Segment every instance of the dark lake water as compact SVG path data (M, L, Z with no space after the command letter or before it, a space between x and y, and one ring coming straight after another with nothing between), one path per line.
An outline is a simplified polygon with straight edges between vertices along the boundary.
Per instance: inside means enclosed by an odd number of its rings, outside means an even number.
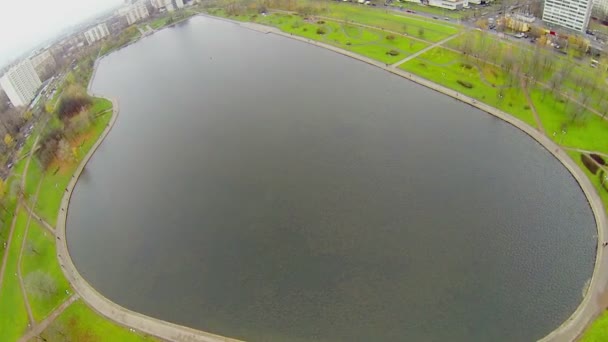
M101 293L123 306L165 320L232 337L255 341L530 341L544 336L564 321L580 303L585 282L591 277L595 258L596 232L592 212L573 176L541 146L519 130L487 114L374 67L316 47L271 34L265 35L222 21L199 17L158 33L101 60L92 91L119 99L121 112L115 127L88 165L74 192L68 218L69 249L80 272Z

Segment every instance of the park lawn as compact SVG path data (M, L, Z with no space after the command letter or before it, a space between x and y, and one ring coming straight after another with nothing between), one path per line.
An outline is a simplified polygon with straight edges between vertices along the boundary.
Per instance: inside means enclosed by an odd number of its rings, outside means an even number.
M435 48L420 56L401 65L400 68L407 71L452 89L483 102L510 114L518 118L534 128L536 125L532 112L528 106L525 96L519 87L507 88L502 88L502 98L498 96L501 92L500 88L489 85L482 80L481 74L486 74L475 67L472 62L461 59L460 55L454 52L446 50L442 53L432 52L433 50L442 48ZM504 83L504 76L499 69L493 70L497 82ZM459 80L470 83L474 87L468 88L458 83ZM438 65L434 64L435 61L444 62L448 60L453 62L443 65ZM422 58L425 56L435 56L438 58L430 61ZM485 66L481 69L487 68L491 68L491 66Z
M43 175L40 164L36 156L33 156L31 159L26 177L26 182L25 191L26 197L31 203L34 199L35 192L41 179Z
M159 341L155 338L138 332L132 332L128 329L114 323L101 316L88 307L81 299L71 304L40 336L44 339L50 341L117 341L126 342Z
M149 25L155 30L165 26L168 19L167 17L160 17L162 18L158 18L152 21L151 21Z
M56 255L56 248L54 236L49 232L42 228L36 220L32 219L29 227L26 245L22 258L22 274L26 282L29 274L36 271L43 271L52 277L57 290L55 294L47 298L39 298L28 292L28 297L35 320L39 321L43 319L70 296L65 292L70 290L70 286L67 280L64 276L60 268Z
M2 287L0 291L0 307L2 311L0 315L0 341L15 341L26 331L28 324L28 318L24 300L17 275L18 259L24 232L28 217L25 210L19 210L12 241L9 247L9 251Z
M384 63L391 64L425 48L428 44L401 36L389 34L378 30L369 29L358 26L327 20L307 21L296 15L280 13L274 13L266 16L256 16L254 20L258 23L279 28L284 32L293 34L332 45ZM398 54L394 56L387 53L394 49ZM325 34L318 34L319 29L324 30Z
M530 95L535 105L538 114L548 136L561 145L571 147L600 152L608 154L608 122L595 114L587 112L573 124L570 115L566 108L566 104L556 100L552 94L545 95L545 101L542 100L543 93L539 88L534 88L530 90ZM576 104L570 103L568 107L572 108ZM562 134L562 130L566 130L566 134Z
M446 38L459 32L460 30L457 26L441 21L398 13L394 11L346 4L331 3L327 5L328 11L322 13L325 16L335 18L341 20L346 20L380 28L403 33L429 41L436 42ZM420 28L424 31L422 35L419 31Z
M587 176L591 181L599 195L602 200L605 209L608 213L608 190L604 189L601 184L601 180L599 176L600 171L595 175L589 171L587 167L582 163L581 158L582 153L575 151L567 151L571 158L576 162L580 169L584 171ZM606 323L608 324L608 320ZM607 324L607 330L608 326Z
M606 310L591 324L583 334L579 341L580 342L603 342L608 341L608 310Z
M52 225L55 225L62 198L66 188L75 170L82 159L94 144L108 124L112 116L112 111L97 117L89 132L83 134L79 140L74 142L78 155L75 161L68 163L60 163L55 162L49 166L45 174L40 190L36 207L36 211L40 217Z
M99 98L95 97L92 101L92 104L90 108L91 113L95 115L110 109L112 108L112 103L110 100L103 98Z

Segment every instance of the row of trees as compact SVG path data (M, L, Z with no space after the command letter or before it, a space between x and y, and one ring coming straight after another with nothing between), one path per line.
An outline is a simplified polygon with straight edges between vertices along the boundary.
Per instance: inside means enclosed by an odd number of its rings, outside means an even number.
M563 57L557 55L539 45L535 45L529 48L517 45L505 44L484 32L475 32L471 34L463 35L462 38L451 42L451 47L461 51L475 64L483 66L488 64L501 69L506 77L506 86L511 87L516 86L522 79L529 83L537 82L542 92L542 101L550 95L564 105L564 109L569 115L572 123L581 122L587 112L586 107L593 106L603 113L608 113L608 100L597 94L606 89L606 84L601 72L593 73L585 72L571 56ZM571 39L572 44L579 44L581 40Z

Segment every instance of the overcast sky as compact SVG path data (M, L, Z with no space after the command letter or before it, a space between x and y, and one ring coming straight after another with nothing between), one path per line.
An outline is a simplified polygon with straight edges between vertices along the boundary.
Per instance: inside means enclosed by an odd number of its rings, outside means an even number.
M33 47L44 40L52 37L58 33L64 28L79 22L102 11L122 3L122 0L0 0L0 68L11 59Z

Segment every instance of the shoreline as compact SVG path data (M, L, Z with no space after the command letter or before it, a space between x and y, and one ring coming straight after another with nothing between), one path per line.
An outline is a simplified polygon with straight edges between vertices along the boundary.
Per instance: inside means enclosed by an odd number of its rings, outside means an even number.
M114 99L88 93L92 96L106 98L112 102L112 117L105 129L78 166L70 181L62 198L56 225L56 251L58 260L63 273L73 289L87 305L100 315L120 325L167 341L188 342L238 342L238 340L225 337L183 326L147 316L127 309L111 301L95 290L80 274L76 268L70 256L66 238L66 225L68 208L71 196L79 178L89 161L112 129L118 117L119 109L118 102ZM86 89L90 89L91 81Z
M520 130L537 142L544 148L566 168L574 178L583 192L593 213L596 224L597 236L596 256L593 273L581 302L574 312L561 324L538 341L546 342L551 341L573 341L579 338L589 324L604 310L596 304L601 298L601 290L608 285L608 272L600 273L603 265L608 264L608 254L604 255L602 243L608 236L608 223L602 201L589 179L578 166L562 148L548 137L519 119L505 112L474 99L456 91L405 71L331 45L286 33L276 28L255 23L237 21L205 14L200 15L214 19L224 20L255 31L266 34L274 34L326 49L366 63L413 82L469 105L500 119Z
M274 34L326 49L374 66L470 105L498 118L522 131L541 145L567 169L577 182L585 195L593 213L598 234L594 270L587 289L578 307L562 324L545 336L539 341L571 341L577 339L588 325L602 309L597 303L601 295L601 291L608 282L608 271L602 271L602 265L608 264L608 254L604 254L601 244L608 235L608 226L602 201L588 177L559 145L543 134L516 117L448 88L402 70L354 53L320 42L282 32L277 28L249 22L241 22L204 13L200 13L184 20L197 16L201 16L232 23L265 34ZM71 195L82 172L97 149L103 142L114 125L119 113L118 101L109 98L113 105L112 117L104 131L78 166L67 187L62 199L57 221L57 256L64 274L74 289L91 308L105 317L121 325L164 339L174 341L239 341L160 320L124 308L106 298L98 292L80 276L69 254L66 238L66 221ZM91 93L91 86L94 80L99 62L106 54L96 59L87 89L90 95L105 98Z

